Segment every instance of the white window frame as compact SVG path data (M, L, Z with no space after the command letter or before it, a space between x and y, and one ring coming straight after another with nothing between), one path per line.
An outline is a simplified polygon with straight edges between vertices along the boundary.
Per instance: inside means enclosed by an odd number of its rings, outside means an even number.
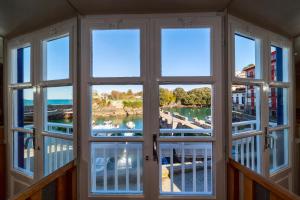
M228 131L229 145L229 157L232 157L231 150L232 152L232 125L231 127L232 114L231 110L232 106L232 102L231 97L232 97L231 86L234 84L253 84L261 87L260 98L260 103L263 105L268 105L268 92L270 87L288 88L288 124L279 126L274 128L269 127L269 106L262 106L260 111L261 115L261 130L257 131L253 131L250 134L246 133L241 138L245 137L246 138L250 136L259 135L265 137L264 127L268 127L268 133L269 131L289 129L288 143L289 147L288 152L288 166L278 170L270 174L269 169L269 150L265 151L263 149L264 142L262 138L261 145L262 156L261 163L261 174L267 177L271 177L275 182L279 182L283 179L288 179L290 189L293 187L292 182L292 173L293 141L294 129L293 125L294 119L293 112L294 104L293 93L294 81L292 75L293 74L292 43L289 39L254 25L232 16L229 16L228 29L228 49L229 53L228 60L228 103L229 112L228 117L228 121L229 127ZM234 34L238 32L251 38L259 38L261 42L260 56L261 77L257 79L239 78L235 76L235 69ZM271 45L276 45L283 48L288 49L288 63L285 64L288 68L288 82L271 81L271 57L270 53Z
M222 17L214 13L198 13L194 14L178 14L144 15L121 15L99 16L87 16L82 19L81 28L82 26L81 35L82 44L81 51L81 66L81 85L81 117L85 121L81 121L81 131L87 134L81 135L80 173L79 178L80 182L89 183L80 188L80 199L145 199L143 195L106 195L102 194L98 196L91 193L90 186L91 149L89 145L91 141L123 141L123 139L118 137L110 138L92 138L90 132L91 127L89 122L91 117L90 98L90 86L100 84L144 84L144 113L143 117L144 125L144 136L141 138L127 138L128 141L152 141L152 133L159 133L158 120L150 125L149 121L159 117L159 92L158 88L159 84L167 83L186 84L211 84L214 92L213 104L214 106L214 111L221 111L224 107L218 101L224 94L222 90L223 79L222 75L224 70L222 60ZM187 27L191 27L191 21L193 26L202 27L212 27L211 34L211 76L205 77L160 77L160 51L151 52L149 48L159 50L160 46L158 30L163 25L168 27L172 26L182 28ZM91 68L91 30L96 28L103 29L130 28L135 26L139 23L141 30L141 77L123 78L98 78L92 77ZM144 172L151 174L149 181L144 181L144 194L152 199L195 199L222 199L225 195L225 160L223 128L225 124L223 120L226 114L223 115L216 115L214 119L214 133L212 137L206 138L185 138L184 142L194 142L192 141L205 142L210 141L215 144L213 155L214 168L219 168L213 170L214 176L213 195L205 196L161 196L159 193L159 188L155 186L158 181L158 165L149 161L143 161L150 163L144 164ZM144 155L152 155L152 145L149 147L144 148ZM158 142L177 141L183 141L178 139L159 138ZM153 175L153 169L157 170ZM149 70L154 67L154 71ZM219 177L217 182L215 177Z
M8 128L7 130L9 150L8 155L8 165L9 173L13 175L9 181L8 196L14 195L14 182L21 182L24 186L28 186L35 182L44 176L44 160L43 158L44 154L43 137L48 135L43 130L43 99L43 92L41 88L46 87L71 85L73 88L73 105L77 104L76 64L77 64L77 23L76 19L71 19L34 32L32 33L9 40L7 44L7 53L8 57L7 64L8 89L7 92L6 105L8 108ZM36 133L36 146L40 148L39 150L35 150L34 155L34 177L29 177L25 174L20 172L13 167L13 132L18 131L33 134L33 131L26 129L13 127L14 120L13 119L13 105L11 104L13 96L12 93L14 89L25 89L28 88L32 88L34 93L34 122ZM41 41L47 38L53 38L65 34L69 32L70 39L69 46L70 66L69 70L70 74L69 79L65 80L46 81L42 81L41 75L42 71L43 61ZM22 83L16 83L12 82L13 78L13 67L15 64L13 58L12 50L28 46L30 43L31 51L30 82ZM73 135L68 137L66 136L55 134L49 134L49 136L65 139L73 141L73 158L76 158L77 154L76 140L77 136L77 110L76 106L73 106Z

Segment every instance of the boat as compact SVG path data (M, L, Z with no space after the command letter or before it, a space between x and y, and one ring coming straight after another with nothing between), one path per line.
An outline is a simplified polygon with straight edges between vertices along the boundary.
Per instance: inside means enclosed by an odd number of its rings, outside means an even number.
M205 118L205 122L209 124L211 124L212 120L212 116L206 116Z
M103 124L95 125L93 125L93 129L110 129L119 128L119 125L114 125L111 120L107 120L109 121L104 121Z
M131 121L130 121L126 123L126 127L130 129L134 129L135 127L135 123Z

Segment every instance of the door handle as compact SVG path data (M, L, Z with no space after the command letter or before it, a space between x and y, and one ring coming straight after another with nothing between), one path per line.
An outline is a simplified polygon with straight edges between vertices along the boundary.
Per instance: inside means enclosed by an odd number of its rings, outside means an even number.
M36 130L37 129L33 128L33 149L37 150L36 149Z
M264 148L266 151L269 147L270 149L270 137L271 137L268 133L268 127L265 127L264 130Z
M158 158L157 147L157 135L155 134L153 134L153 160L157 162L158 162Z

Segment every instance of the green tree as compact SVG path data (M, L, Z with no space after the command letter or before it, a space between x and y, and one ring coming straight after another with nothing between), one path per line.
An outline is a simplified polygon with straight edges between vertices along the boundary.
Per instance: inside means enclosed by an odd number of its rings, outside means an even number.
M176 99L176 103L178 103L178 102L182 104L183 104L185 97L186 99L187 93L183 88L176 88L173 92L174 95Z
M170 105L170 104L175 102L176 98L173 94L173 92L168 90L169 89L162 88L161 87L159 91L160 93L160 106L165 106Z

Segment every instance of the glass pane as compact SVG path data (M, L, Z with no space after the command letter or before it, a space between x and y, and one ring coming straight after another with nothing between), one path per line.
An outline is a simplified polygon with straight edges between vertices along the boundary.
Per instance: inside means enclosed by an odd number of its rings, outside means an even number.
M33 176L34 168L34 157L33 138L31 134L29 134L21 132L14 132L13 149L13 158L14 167L15 169L24 173L30 176Z
M120 30L92 30L92 65L93 77L136 77L140 76L140 29L126 29Z
M270 133L272 140L271 138L270 155L270 172L272 173L284 167L287 167L288 165L289 148L288 143L288 134L289 130L287 129L283 129L285 130L274 131Z
M143 85L96 85L92 87L92 136L99 137L123 136L127 137L136 136L142 136L143 124Z
M288 123L288 89L286 88L270 88L269 93L269 125L270 127L274 127L282 125L287 125Z
M211 45L210 28L166 28L161 30L161 56L162 76L211 76Z
M236 134L247 131L251 131L260 130L260 87L252 85L233 85L232 88L232 134Z
M241 78L247 78L256 79L260 78L260 71L259 67L255 67L259 64L257 63L256 62L256 48L255 50L256 45L256 41L253 39L237 34L235 34L235 76Z
M288 62L288 50L286 49L275 46L271 46L271 80L274 81L281 81L287 82L288 80L288 69L289 71Z
M58 138L48 137L44 137L44 174L45 176L51 173L69 162L73 159L73 142L71 141Z
M44 130L55 133L72 134L73 132L73 101L72 86L66 86L62 87L53 87L45 88L44 91L45 97L46 99L44 101L46 110L48 111L45 113L45 125Z
M109 143L92 143L91 150L92 159L91 178L92 192L97 193L110 193L114 194L119 193L143 193L143 156L142 143L114 142Z
M175 193L180 194L212 194L212 143L160 143L160 194L173 194Z
M46 58L46 65L44 68L44 79L47 80L53 80L68 79L69 77L69 62L70 58L69 41L69 36L65 36L65 37L47 41L45 41L46 55L45 60Z
M211 96L212 92L211 85L161 85L159 90L160 94L160 118L159 116L160 124L160 136L212 136L212 121Z
M236 161L249 168L259 173L261 172L261 164L262 152L260 145L261 140L261 136L257 135L259 136L245 137L247 138L237 139L233 138L232 145L232 158Z
M20 48L16 50L13 51L15 58L14 56L15 61L11 62L14 64L13 72L12 70L13 79L12 83L21 83L30 82L31 74L30 76L31 70L31 48L29 45L28 47Z
M28 129L32 129L33 127L34 107L33 108L34 103L33 98L33 91L30 87L30 89L22 89L14 90L13 95L13 107L14 113L13 111L14 119L14 127L24 128Z

